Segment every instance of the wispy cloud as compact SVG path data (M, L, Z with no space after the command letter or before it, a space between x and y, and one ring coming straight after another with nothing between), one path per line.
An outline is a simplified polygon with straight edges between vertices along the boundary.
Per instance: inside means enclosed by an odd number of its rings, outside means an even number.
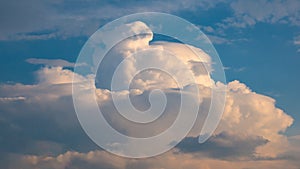
M298 36L294 38L294 43L293 41L294 45L297 45L295 46L299 47L299 49L296 51L300 52L300 40L300 36Z
M230 6L234 13L232 17L226 18L220 26L225 27L223 28L234 27L244 28L246 27L255 25L257 23L279 23L300 26L300 2L296 0L282 1L271 0L271 1L266 0L252 1L248 1L238 0L232 2Z
M49 59L44 59L32 58L28 58L30 59L26 59L26 63L27 62L31 64L38 64L50 66L68 67L74 67L75 65L76 64L60 59L53 60Z
M26 100L26 98L21 96L17 96L19 97L0 97L0 101L6 102L15 101L21 101Z
M224 70L230 70L236 72L242 72L246 70L246 67L235 68L229 67L225 67L226 69Z
M255 25L257 23L279 23L291 25L300 25L299 16L300 2L296 0L284 1L269 1L265 0L255 1L242 1L238 0L227 3L222 0L212 1L207 0L201 1L191 0L193 1L157 1L159 0L138 2L132 0L124 2L117 2L113 5L108 1L99 1L94 0L86 1L80 0L73 4L68 3L64 1L42 1L30 0L26 2L13 1L5 1L1 2L1 15L6 16L0 18L1 24L0 33L0 40L19 40L23 39L32 40L39 39L60 38L62 39L70 37L89 36L101 26L109 21L128 14L139 12L153 11L180 14L180 12L187 10L192 11L204 11L209 10L215 7L219 4L225 4L224 7L232 11L232 16L228 15L225 19L214 22L214 26L206 26L204 30L210 33L214 32L213 36L217 36L221 33L216 34L215 32L232 27L244 28ZM215 41L218 43L229 43L220 37Z
M26 59L26 63L27 62L31 64L34 64L50 66L61 67L74 67L75 65L75 63L69 62L65 60L59 59L47 59L33 58L30 58ZM82 64L78 64L75 66L84 66L85 64L83 63Z
M113 2L105 0L103 1L91 0L87 1L83 0L79 0L74 3L69 3L61 0L55 1L47 0L43 1L31 0L22 2L15 0L9 1L2 1L0 6L1 16L6 16L0 18L1 28L0 40L16 40L27 39L28 40L55 38L63 39L68 37L89 36L97 30L102 25L118 17L138 12L156 11L157 12L176 12L188 9L191 10L203 9L207 10L213 7L218 3L224 0L210 1L208 0L200 1L193 0L189 1L183 1L179 0L173 1L169 0L163 1L156 0L152 1L144 1L138 2L133 0ZM47 33L39 33L46 31L50 31Z

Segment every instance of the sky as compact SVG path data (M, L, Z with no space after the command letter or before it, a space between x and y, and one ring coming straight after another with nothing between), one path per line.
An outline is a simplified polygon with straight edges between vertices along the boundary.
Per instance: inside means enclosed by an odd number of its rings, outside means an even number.
M262 0L252 1L248 0L216 1L203 0L147 1L66 0L34 0L22 1L0 1L0 127L0 165L6 169L30 168L75 169L79 168L130 169L184 168L189 169L199 168L208 169L222 168L239 169L264 168L282 168L299 169L300 139L299 89L300 55L300 1L296 0ZM73 74L80 79L88 78L74 72L75 63L84 44L97 29L120 17L139 12L161 12L176 15L194 24L211 40L223 64L228 85L225 108L220 124L211 138L202 144L198 144L199 128L195 127L177 146L166 152L154 157L142 159L134 159L119 157L103 150L90 139L79 124L72 101L72 80ZM110 91L102 85L107 83L106 76L100 78L97 94L109 121L118 130L131 135L142 136L146 133L155 134L170 125L169 120L173 118L172 114L166 116L159 125L151 126L151 131L142 127L138 130L132 129L131 125L121 120L116 120L115 110L109 95ZM157 47L174 51L179 59L183 59L182 52L186 53L185 49L177 42L154 42L164 40L160 37L152 34L151 38L145 37L138 41L129 39L112 50L109 55L114 61L120 56L125 58L128 51ZM155 79L155 72L147 72L140 80L146 83L139 83L138 79L132 85L145 92L153 86L167 90L174 88L173 81L163 74L163 79ZM205 92L211 88L201 75L197 81L200 91ZM138 100L142 97L133 93L134 104L143 109L146 105ZM150 26L142 25L143 30L152 31ZM146 82L145 77L155 81L154 85ZM124 77L129 69L138 65L123 69ZM172 107L167 107L168 112L173 112ZM207 65L213 64L202 54L207 60ZM173 63L172 67L181 67ZM198 123L203 122L199 116ZM134 50L130 44L134 44Z

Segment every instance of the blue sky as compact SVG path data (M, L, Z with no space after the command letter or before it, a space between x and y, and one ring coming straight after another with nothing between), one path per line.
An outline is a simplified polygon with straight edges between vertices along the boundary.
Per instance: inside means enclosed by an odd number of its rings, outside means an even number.
M226 77L228 82L237 80L245 84L255 92L274 98L277 106L294 119L294 123L284 134L289 137L300 135L299 90L300 82L299 76L300 68L300 2L296 0L278 1L261 0L257 1L225 1L221 0L213 1L198 1L194 0L186 1L98 1L94 0L84 1L79 0L71 1L66 0L48 1L0 1L0 54L1 58L0 67L0 85L7 85L19 83L31 85L38 83L37 73L44 65L27 63L28 58L55 59L61 59L71 62L75 62L82 47L89 36L106 23L124 15L138 12L153 11L173 14L183 18L199 27L211 40L218 52L225 69ZM5 93L1 93L1 97L6 97ZM258 140L258 144L263 144L262 140ZM50 147L48 154L56 154L51 152ZM64 148L61 153L69 148ZM3 111L9 111L9 109L4 109Z

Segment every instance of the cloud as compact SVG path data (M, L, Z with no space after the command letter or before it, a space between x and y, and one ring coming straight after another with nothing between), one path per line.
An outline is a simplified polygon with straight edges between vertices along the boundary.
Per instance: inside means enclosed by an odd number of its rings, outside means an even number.
M287 137L282 134L293 122L293 118L286 114L280 109L275 106L275 100L269 97L253 92L244 84L237 81L228 82L228 88L225 108L223 116L214 136L206 145L215 144L214 141L219 139L225 141L227 137L228 139L227 143L232 143L236 142L235 146L241 143L252 147L247 150L246 145L242 151L249 155L247 157L264 158L275 158L286 152L287 147L289 147L289 142ZM203 151L205 143L203 146L199 146L199 152ZM221 154L218 150L211 149L213 153L215 151ZM197 148L195 146L193 152L195 152ZM188 151L188 149L183 149L184 151ZM195 133L201 129L197 129ZM220 145L218 149L221 149ZM237 147L231 147L234 149ZM258 141L257 144L254 142Z
M0 101L6 102L7 100L7 102L14 101L21 101L27 99L25 97L19 96L17 97L2 97L1 96Z
M216 23L215 26L206 26L198 25L199 29L205 33L209 39L214 45L225 44L230 45L235 43L236 42L245 42L249 41L248 39L243 37L243 38L228 37L225 32L224 25L220 23ZM199 38L204 40L206 39L202 39L204 38L200 36Z
M26 2L20 2L16 0L9 1L2 1L0 7L1 14L0 20L1 24L0 33L0 40L25 40L47 39L56 38L63 39L73 37L89 36L96 31L99 27L108 22L119 17L137 12L157 11L158 12L175 12L188 9L195 9L199 8L207 10L213 7L218 3L224 0L220 0L212 2L208 0L202 1L200 2L195 0L189 1L158 1L160 0L138 2L134 0L130 0L125 2L113 2L105 0L103 1L91 0L87 1L81 0L77 0L76 3L70 3L60 0L51 1L51 0L42 1L34 0L30 0Z
M96 149L98 148L87 138L78 121L73 107L71 85L73 74L72 70L67 70L60 67L44 67L36 73L38 81L37 84L31 85L19 84L2 84L0 87L0 97L2 98L0 101L0 121L1 143L0 148L2 153L6 154L13 153L21 154L25 153L34 154L53 154L62 153L70 149L80 151L84 151L91 148ZM78 139L73 140L74 137Z
M73 108L72 95L72 79L74 75L75 84L81 81L90 80L90 76L83 76L62 67L49 66L41 68L36 74L38 82L32 85L18 84L0 84L0 98L10 98L0 102L0 130L2 134L0 146L9 162L8 168L52 168L56 169L93 167L114 168L171 168L231 168L278 168L287 167L292 169L299 167L294 164L298 150L290 151L297 141L284 135L284 131L293 123L293 119L282 110L276 107L275 99L253 92L247 85L235 80L228 84L227 99L224 113L220 124L212 138L202 145L195 145L193 140L199 135L203 121L210 104L211 80L209 76L204 74L211 71L211 58L200 49L193 47L195 54L182 44L166 42L149 43L151 36L127 39L114 48L109 55L107 62L115 61L115 65L103 67L103 72L111 72L122 59L127 60L121 70L122 82L133 79L132 84L133 90L127 90L114 91L109 87L110 81L106 85L95 88L99 104L107 120L116 129L126 134L142 137L159 133L168 127L174 120L177 107L177 89L172 78L160 71L147 70L140 75L134 76L133 72L142 64L157 63L167 69L173 70L182 82L183 88L188 90L191 82L184 73L188 71L194 73L198 89L202 95L199 101L203 107L199 113L196 124L183 143L176 148L158 157L139 160L119 158L103 151L96 151L97 147L86 136L80 126ZM119 117L111 99L112 92L119 94L118 100L123 102L123 96L132 96L132 101L137 109L144 110L150 106L147 99L152 88L159 88L166 92L170 100L165 116L155 125L142 126L134 125ZM137 59L132 57L132 53L139 50L148 51L144 49L148 49L152 52L146 53L149 58L141 62ZM110 78L112 74L108 74L96 76L98 84ZM132 26L140 31L146 28L141 22L126 26ZM90 103L90 98L83 94L82 99L83 103ZM13 98L27 98L21 101L5 101ZM172 59L168 58L170 56L164 51L173 51ZM295 157L290 159L279 159L290 156ZM158 49L153 54L152 48ZM90 88L84 86L83 91ZM42 60L36 62L50 62ZM63 64L60 62L53 65ZM199 58L195 53L199 54Z
M34 58L30 58L26 59L27 60L25 61L31 64L45 65L49 66L58 67L74 67L75 65L75 63L73 63L60 59L54 59L56 60L48 59L43 59Z
M232 161L235 160L249 160L254 159L255 150L259 146L264 145L269 142L262 137L256 136L242 136L238 135L230 134L226 132L222 132L212 137L206 142L202 144L198 144L198 138L194 137L189 137L185 138L182 142L178 144L177 148L182 152L187 153L195 153L196 157L199 154L203 154L208 157L216 159L223 159Z
M255 135L260 136L269 141L266 145L258 147L256 150L256 154L259 156L265 156L274 157L283 152L288 145L287 138L283 135L279 134L282 132L293 123L293 119L289 116L284 113L281 109L276 108L275 104L275 100L269 97L252 92L245 84L242 84L237 81L229 82L229 90L232 91L228 93L227 102L225 110L223 117L224 121L219 127L224 130L224 129L235 133L239 135Z
M296 45L297 47L300 46L300 36L298 36L294 38L294 43L293 41L294 45ZM300 49L296 50L299 52L300 52Z
M1 85L0 89L2 98L26 97L25 102L10 103L5 102L1 103L1 110L8 113L3 114L4 124L5 147L14 147L15 141L9 142L15 138L8 133L20 130L25 133L31 133L32 137L21 137L17 140L22 140L29 148L32 142L39 142L48 137L49 141L60 145L62 150L72 147L74 143L67 136L73 135L77 135L76 130L81 131L74 111L71 97L72 95L72 81L74 76L75 83L86 80L90 77L82 76L58 66L68 66L74 64L61 60L28 59L29 63L42 64L47 64L47 67L42 67L36 74L38 82L33 85L15 84L11 85L9 84ZM203 83L209 86L210 82L203 81L200 77L205 80L204 64L210 64L210 57L198 48L193 52L186 46L181 44L160 42L149 46L152 37L144 36L143 37L130 39L122 43L116 48L111 57L116 56L121 56L129 59L125 66L121 71L121 75L125 81L131 80L134 75L134 69L138 68L139 64L153 63L157 63L157 59L161 59L161 66L174 72L178 79L182 81L181 88L188 92L190 83L195 83L184 74L189 71L194 73L200 79L196 79L199 84ZM134 127L126 121L116 118L117 112L112 103L111 96L111 92L105 88L95 89L98 96L99 105L104 109L108 120L114 124L116 128L122 130L128 134L140 135L144 133L151 134L156 133L164 129L165 125L172 124L172 118L176 108L172 104L177 105L179 97L176 84L167 74L160 71L147 70L143 72L145 74L136 76L132 84L135 90L127 93L123 91L112 91L120 95L120 102L127 94L131 95L135 105L139 108L144 109L148 107L147 99L152 88L159 88L166 91L171 99L166 110L169 114L156 126L152 128L148 126L139 128ZM130 58L130 54L138 50L147 48L152 49L152 48L159 49L156 53L147 53L151 57L145 62L139 62ZM143 31L146 27L141 23L136 23L128 26L135 31ZM26 150L18 146L13 150L6 149L6 151L21 153ZM165 55L164 50L177 49L173 51L176 55ZM106 76L98 78L100 83L110 78L107 73ZM26 120L26 117L33 117L38 123L33 123L31 119ZM17 112L22 110L25 111L20 117ZM62 133L53 132L60 130L59 127L64 129ZM27 150L25 152L36 153L36 150ZM63 133L64 137L58 140L59 134ZM38 134L42 128L45 134ZM69 129L69 134L64 134L66 129ZM34 124L39 126L39 128L33 128ZM198 52L200 59L194 52ZM115 67L107 67L112 70ZM20 125L18 121L24 121ZM70 119L67 122L63 119ZM184 58L179 56L183 54ZM83 94L82 98L86 97ZM11 126L10 123L15 124Z
M99 104L101 111L112 126L119 131L121 131L127 135L140 137L153 136L172 125L172 120L178 112L178 105L180 105L181 91L186 92L186 97L192 100L184 103L183 112L191 111L195 102L202 103L202 95L198 97L193 90L198 84L209 90L214 84L208 74L212 70L210 57L203 51L194 47L178 43L162 42L149 43L152 39L152 32L148 32L149 28L144 23L138 22L130 23L125 25L126 29L122 35L132 31L146 31L147 35L138 36L126 39L115 46L100 65L99 73L96 78L98 97L101 101ZM166 105L162 110L164 113L164 117L148 125L135 124L122 117L117 113L123 110L124 114L131 114L136 111L126 107L116 107L126 105L126 99L129 97L138 110L146 110L149 108L150 111L143 114L153 118L156 112L161 112L161 110L155 111L153 110L162 106L157 106L165 103L157 93L151 94L152 89L159 89L163 91L168 101ZM132 144L132 140L125 138L126 143L133 146L127 150L134 153L136 149L142 149L135 144ZM168 132L168 136L164 141L174 137L175 134ZM176 133L184 132L185 128L182 126L181 130L177 129ZM155 99L148 100L150 93ZM144 66L150 66L150 69L144 70ZM87 125L93 125L94 122L89 121ZM116 28L116 30L123 29L124 26ZM140 117L136 115L129 116L135 118ZM116 79L115 83L111 83L112 79ZM111 84L118 85L114 89ZM87 118L84 113L82 113L83 118ZM115 96L115 100L109 95ZM91 98L91 96L86 96L86 98ZM100 123L95 121L95 125ZM167 146L172 143L166 143ZM130 85L130 89L126 88ZM115 69L119 71L114 72Z
M96 31L99 27L112 20L125 15L140 12L152 11L172 13L178 15L182 12L206 11L215 7L220 4L232 11L233 16L229 16L222 20L215 26L210 26L202 27L207 33L211 35L217 44L223 43L228 44L228 38L221 36L224 28L234 27L243 28L255 25L257 23L279 23L291 25L299 25L299 14L300 4L298 0L281 1L271 0L273 1L262 0L254 2L238 0L227 3L223 0L213 1L206 0L200 2L195 0L185 1L158 1L160 0L137 2L133 0L122 2L101 1L91 0L88 1L78 0L74 5L61 0L51 1L44 1L30 0L26 2L19 2L13 0L11 1L5 1L1 2L1 14L0 21L2 24L1 29L0 40L29 40L57 38L62 39L73 37L89 36Z
M231 41L223 37L218 36L214 35L210 35L208 36L210 40L211 40L213 44L230 44L231 42Z
M294 169L298 169L298 166L292 165L289 161L285 160L275 160L267 161L269 160L254 161L256 160L248 161L228 161L216 159L208 158L204 156L194 156L191 154L184 154L173 151L168 152L162 155L153 158L139 159L129 159L117 157L103 151L91 151L86 153L82 153L71 151L66 152L57 156L42 156L30 155L16 156L12 157L16 162L11 164L6 168L19 168L21 167L25 169L34 168L51 168L56 169L79 168L89 168L89 167L102 169L141 169L139 168L152 169L164 168L166 169L177 168L196 169L200 168L211 169L221 168L228 169L243 169L247 168L251 169L260 168L269 168L280 169L285 168Z
M294 43L296 45L300 45L300 36L299 36L295 38Z
M238 0L232 2L230 6L234 13L234 17L229 17L225 19L223 27L236 27L243 28L254 25L259 22L264 23L278 23L294 25L299 26L300 24L300 19L299 15L300 11L300 5L299 1L295 0L285 1L278 1L274 0L268 1L269 0L249 1Z
M285 153L281 155L281 158L286 159L291 159L293 162L294 163L299 166L300 164L300 158L298 154L300 153L298 153L300 150L300 135L294 135L296 136L292 136L288 137L289 142L290 146L289 147Z
M96 31L99 27L112 20L122 16L136 12L142 12L154 10L158 12L165 12L175 14L180 16L180 12L191 11L205 11L213 8L220 4L232 11L233 16L228 16L221 20L215 22L214 26L201 26L209 36L211 40L214 44L231 44L237 42L247 41L247 39L241 38L233 38L227 37L224 32L229 28L245 28L256 25L258 23L269 23L267 24L279 23L291 25L299 25L299 13L300 5L297 0L283 1L272 1L262 0L255 2L248 2L236 0L229 3L225 1L221 0L211 2L206 0L201 2L193 0L191 1L151 1L135 2L137 1L117 2L103 1L99 2L95 0L83 1L79 0L74 5L61 0L53 1L41 1L31 0L27 2L17 2L13 1L5 1L1 2L1 15L0 20L2 24L1 29L0 40L30 40L51 39L55 38L62 39L73 37L85 37L89 36Z
M94 151L95 149L82 132L75 116L71 101L70 80L66 75L73 76L73 71L52 67L54 68L42 68L37 74L45 78L49 78L46 84L42 82L34 85L24 85L20 84L10 85L1 85L0 90L1 95L9 97L21 95L27 98L24 102L19 103L9 102L1 103L1 111L7 113L1 114L2 135L5 141L2 145L6 148L7 154L12 153L12 147L22 141L22 145L16 146L13 152L18 154L9 156L11 163L7 164L10 168L18 168L18 165L24 168L47 167L58 169L71 167L76 168L88 167L105 168L140 168L141 166L151 168L171 168L176 166L180 166L184 168L196 168L200 167L213 168L217 168L224 165L224 168L242 168L246 167L251 168L264 168L289 166L289 168L296 168L294 164L287 159L283 160L268 160L256 161L252 156L259 155L256 157L269 157L280 156L285 153L287 157L293 155L288 150L294 148L287 146L289 143L284 141L286 137L280 134L293 121L283 112L274 106L274 100L268 97L254 93L245 85L236 81L230 83L226 108L222 121L215 135L207 142L202 145L196 144L196 142L188 142L189 138L185 139L179 148L179 153L175 148L170 152L158 157L144 160L130 160L117 157L102 151ZM80 151L94 150L89 153L71 152L65 152L71 147ZM37 145L44 147L38 149L31 147L33 140L37 141ZM14 143L14 138L12 133L19 133L18 141ZM44 139L53 140L43 143L38 143ZM87 144L91 145L86 147L78 148L78 145L85 145ZM32 154L42 154L40 155L17 155L29 153ZM20 135L21 133L28 134L29 137L24 137ZM31 150L23 150L24 145ZM197 137L196 132L190 138ZM49 76L49 71L56 75ZM59 80L59 75L66 80ZM52 152L52 155L45 155L45 153ZM118 124L121 121L113 121ZM76 140L72 139L75 135Z
M138 74L130 85L136 89L146 89L158 87L159 88L179 88L167 74L168 73L174 73L175 80L181 83L182 87L195 82L186 74L194 73L196 83L206 86L211 86L211 79L207 74L212 71L211 64L211 59L209 55L202 50L189 45L169 42L157 41L149 44L153 37L153 33L148 26L141 22L136 22L131 24L130 24L125 28L116 28L121 29L125 34L131 31L138 33L143 33L148 35L146 36L138 36L133 38L129 38L121 42L112 49L103 60L100 65L96 79L96 84L101 85L97 87L106 89L110 89L111 81L114 71L119 66L120 68L120 85L124 85L133 78L136 72L144 65L154 65L170 72L165 73L161 71L144 71L142 76ZM149 57L144 57L140 60L138 56L134 56L134 54L140 52ZM122 62L123 67L118 65ZM158 58L161 62L157 62ZM123 61L125 57L127 59ZM122 30L126 29L126 31Z

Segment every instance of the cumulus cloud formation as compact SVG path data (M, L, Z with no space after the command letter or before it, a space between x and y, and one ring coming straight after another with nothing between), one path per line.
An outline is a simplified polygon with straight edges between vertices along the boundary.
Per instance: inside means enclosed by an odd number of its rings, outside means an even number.
M280 109L275 107L275 100L267 96L261 95L251 91L246 85L241 83L237 81L233 81L228 84L229 90L227 97L227 102L223 116L224 122L220 124L220 128L226 131L240 135L260 136L269 141L266 145L257 147L256 151L256 155L264 157L276 157L280 153L285 150L286 146L288 146L287 137L281 134L280 133L285 131L293 122L292 118L286 114Z
M209 110L211 95L211 88L214 84L208 73L212 70L210 56L201 50L194 47L189 48L182 44L171 42L157 42L149 44L152 38L151 34L146 36L131 38L121 43L110 52L105 63L115 63L110 66L102 67L94 82L99 105L107 119L117 130L126 134L141 137L157 134L171 125L176 115L176 92L179 88L170 76L160 71L147 70L136 76L133 72L145 62L140 62L131 55L138 50L146 52L148 59L145 63L155 62L170 70L177 69L176 75L182 82L182 88L188 90L191 82L185 75L185 71L190 71L194 75L198 90L202 94L199 100L203 107L199 113L196 125L186 138L177 147L166 153L157 157L139 160L120 158L100 150L91 142L83 132L76 118L72 102L72 80L74 76L75 84L91 79L88 75L84 76L63 68L71 64L65 61L31 60L32 63L43 64L47 62L49 67L43 67L36 73L38 81L35 85L19 84L1 84L0 89L0 112L0 120L2 137L0 146L4 151L7 159L6 168L51 168L55 169L78 168L147 168L151 169L158 168L280 168L297 168L298 150L292 148L297 143L298 137L290 138L284 135L284 131L293 123L293 119L282 110L276 107L275 100L269 97L253 92L247 85L237 81L233 81L228 84L227 97L224 113L219 126L211 139L202 145L195 142L206 114L202 112ZM162 89L169 93L168 97L173 98L167 106L165 115L156 125L140 126L134 125L120 117L113 104L110 92L119 92L120 96L125 95L130 95L135 106L143 111L149 107L148 92L154 88ZM109 78L112 76L112 72L122 60L126 60L121 72L122 82L133 80L131 86L133 90L121 91L111 91ZM146 27L139 22L130 26L146 29ZM173 55L165 55L165 51L172 51ZM147 53L147 51L154 48L156 52ZM91 98L83 98L85 102L89 102ZM172 56L175 60L163 58ZM33 147L41 147L39 150ZM11 149L6 147L15 147ZM195 53L191 52L192 48Z
M15 162L8 165L20 165L27 168L47 166L58 169L70 166L78 167L101 166L107 166L113 168L126 168L126 166L149 166L149 168L163 167L170 168L177 165L188 168L196 168L200 166L211 168L217 168L225 163L228 167L239 168L248 166L267 168L273 166L279 168L286 165L293 169L297 167L287 160L274 160L270 161L266 160L256 162L253 157L265 159L286 156L291 156L297 160L296 150L288 145L291 140L293 147L296 139L289 139L285 136L281 134L292 122L292 118L287 115L281 110L275 107L275 101L269 97L253 93L245 84L235 81L229 84L228 97L225 112L219 127L216 132L215 136L206 143L199 145L195 142L183 141L182 145L178 147L179 153L167 153L160 157L139 161L120 159L103 151L86 153L72 152L63 153L64 148L60 152L64 154L46 157L44 156L19 155ZM39 75L49 79L49 83L39 83L35 85L25 85L21 84L9 85L2 85L0 89L1 96L12 97L22 96L27 98L25 103L0 102L1 106L1 111L6 113L1 115L1 124L5 126L9 133L28 132L37 132L35 139L43 139L43 135L38 133L42 131L59 145L71 144L75 140L68 141L80 128L75 116L72 107L71 101L70 80L64 75L64 83L57 82L53 76L48 76L46 72L50 71L58 77L65 71L72 75L72 71L54 67L52 68L44 68L39 71ZM237 154L249 160L243 161L238 160L234 161L228 160ZM85 135L76 134L84 140L79 144L85 144L88 142ZM61 139L57 139L61 133L67 129L68 133ZM12 139L12 136L4 134L4 140L8 139ZM36 130L29 127L32 122L37 128ZM36 120L43 122L42 125L35 122ZM19 137L23 140L29 142L26 138ZM20 123L20 122L26 119L27 123ZM80 151L90 150L85 148ZM175 161L187 161L178 163ZM24 128L21 131L17 128ZM53 130L60 131L53 133ZM32 150L31 153L38 153ZM288 152L293 149L293 153ZM6 143L5 147L10 144ZM168 161L162 162L163 159ZM69 119L67 123L65 119ZM10 168L18 168L14 166ZM228 155L229 152L233 153Z
M164 137L160 137L160 142L168 147L179 141L178 137L184 137L192 126L195 119L198 113L199 105L202 101L202 95L198 95L198 85L209 89L216 85L210 77L209 73L212 71L211 64L211 58L202 50L192 46L171 42L151 42L153 38L153 34L150 28L145 23L139 22L134 22L111 28L114 31L123 33L119 35L126 38L128 34L136 33L138 35L127 38L115 45L103 59L98 69L99 54L93 54L92 70L97 70L96 84L98 97L101 101L99 105L102 112L111 122L114 127L126 133L127 135L154 134L164 129L168 129ZM137 146L138 139L133 139L128 138L120 138L112 142L124 141L119 144L113 144L119 146L128 145L130 148L118 152L126 152L134 153L140 151L144 148L143 144L138 144L143 147ZM92 119L82 111L77 111L80 119L90 119L84 123L83 127L90 128L95 125L104 130L100 133L114 133L106 130L105 124L92 120L97 119L96 113L90 113L95 115ZM85 98L93 98L93 94L89 95L89 93L83 97L81 93L86 90L86 86L82 85L76 85L75 91L75 95L80 94L73 100L77 109L82 110L78 105L82 107L92 107L91 103L85 103L91 106L82 106ZM126 119L122 118L117 118L119 113L137 123L151 122L155 118L159 117L159 113L166 114L164 120L160 120L161 125L154 122L151 126L134 124ZM101 37L101 41L105 41L103 46L110 46L115 40L121 38L110 34L110 31L104 30L103 36L108 36L108 38ZM183 113L189 114L186 116L181 116L181 120L177 120L174 126L170 118ZM101 140L100 136L95 134L91 137L95 140ZM92 38L91 47L98 36L97 34ZM153 92L153 89L160 89L161 92ZM79 57L79 63L86 62ZM160 151L152 147L152 151ZM92 84L89 88L96 88ZM180 102L181 97L184 97L183 101ZM132 108L131 103L137 107ZM179 109L177 105L182 105ZM103 145L108 145L108 143L103 143ZM91 72L90 77L94 76ZM161 151L167 151L163 148ZM179 125L182 127L175 127ZM92 83L88 82L87 85Z

